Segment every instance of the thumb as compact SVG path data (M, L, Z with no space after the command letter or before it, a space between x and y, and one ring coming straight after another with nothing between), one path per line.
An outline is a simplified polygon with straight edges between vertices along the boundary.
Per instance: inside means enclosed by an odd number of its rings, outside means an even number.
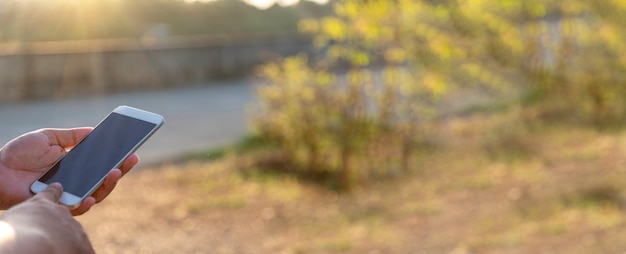
M63 192L63 189L60 183L52 183L44 190L36 195L47 200L49 200L55 203L58 203L61 196Z

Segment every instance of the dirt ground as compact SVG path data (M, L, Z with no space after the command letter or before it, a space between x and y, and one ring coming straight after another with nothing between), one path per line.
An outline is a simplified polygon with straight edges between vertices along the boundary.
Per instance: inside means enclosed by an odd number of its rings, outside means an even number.
M523 127L508 124L508 120L490 117L473 117L447 123L443 132L445 136L435 148L414 158L415 170L400 177L360 183L357 189L349 193L339 193L311 183L303 182L290 175L271 174L241 175L237 169L248 156L229 156L218 161L189 161L136 170L124 178L110 197L87 214L79 217L99 253L455 253L623 253L626 249L626 222L624 214L626 177L626 133L619 131L598 131L591 128L564 126L543 126Z

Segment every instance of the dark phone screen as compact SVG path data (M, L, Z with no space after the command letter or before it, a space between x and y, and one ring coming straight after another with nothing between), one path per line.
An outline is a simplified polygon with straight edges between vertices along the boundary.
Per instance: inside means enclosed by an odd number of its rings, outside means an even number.
M113 112L107 117L83 140L71 150L44 175L40 179L39 181L49 184L56 182L61 183L65 191L79 197L83 196L108 173L111 169L115 168L122 158L126 155L144 138L157 126L155 124L133 118Z

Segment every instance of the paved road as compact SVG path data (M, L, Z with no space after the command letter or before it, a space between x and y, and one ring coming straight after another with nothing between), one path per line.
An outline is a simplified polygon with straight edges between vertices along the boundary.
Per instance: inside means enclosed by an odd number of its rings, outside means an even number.
M139 149L138 153L142 161L140 165L147 165L162 162L178 157L184 153L222 146L233 142L245 135L248 129L246 122L245 110L251 106L253 96L249 79L236 81L216 83L209 86L202 86L166 91L147 92L99 97L95 98L13 104L0 104L0 145L23 133L46 127L63 127L92 126L96 124L108 113L118 105L127 105L162 114L165 118L165 123L159 131Z

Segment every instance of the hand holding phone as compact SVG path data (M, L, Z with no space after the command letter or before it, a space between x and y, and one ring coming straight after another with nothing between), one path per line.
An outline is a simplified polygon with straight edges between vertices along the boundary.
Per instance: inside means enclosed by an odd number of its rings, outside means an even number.
M45 189L47 185L56 182L60 182L65 190L59 202L71 207L77 207L81 201L90 196L101 184L109 171L120 166L126 158L139 148L163 123L163 116L127 106L119 106L94 128L92 132L53 165L37 180L31 186L31 191L37 193Z

